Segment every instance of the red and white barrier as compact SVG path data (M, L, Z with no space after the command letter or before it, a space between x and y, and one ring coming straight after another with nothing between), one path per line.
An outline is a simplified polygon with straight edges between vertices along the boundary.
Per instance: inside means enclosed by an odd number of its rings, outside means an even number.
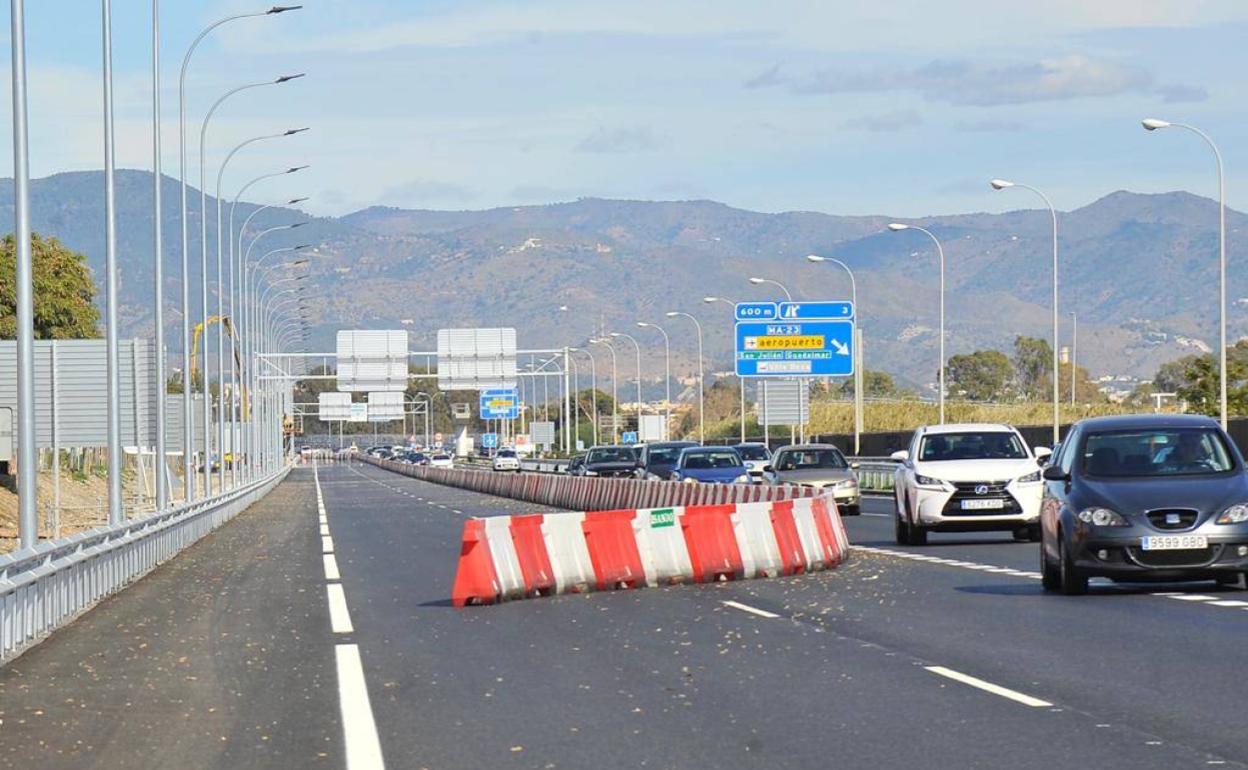
M360 456L363 461L395 472L431 482L568 510L587 511L735 504L795 499L812 497L817 491L808 487L747 484L689 484L680 482L525 473L507 473L484 470L449 469L410 465Z
M558 593L782 576L829 569L844 561L849 551L848 539L831 495L793 500L563 513L472 518L465 522L460 558L451 598L455 606Z

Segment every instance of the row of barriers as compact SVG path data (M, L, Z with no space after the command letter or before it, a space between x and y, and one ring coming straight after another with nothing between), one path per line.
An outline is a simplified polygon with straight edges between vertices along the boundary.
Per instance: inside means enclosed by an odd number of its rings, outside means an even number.
M508 599L563 593L794 575L833 568L848 558L849 541L831 495L811 498L737 504L722 504L471 518L465 522L459 563L452 591L452 605L489 604Z
M359 459L377 466L425 481L567 510L586 511L735 504L809 498L818 491L809 487L748 484L693 484L671 481L658 481L621 478L586 477L535 473L502 473L411 465L359 455Z
M289 469L284 467L271 476L216 497L175 507L149 516L83 532L0 556L0 662L7 661L98 602L171 558L260 499L284 478Z

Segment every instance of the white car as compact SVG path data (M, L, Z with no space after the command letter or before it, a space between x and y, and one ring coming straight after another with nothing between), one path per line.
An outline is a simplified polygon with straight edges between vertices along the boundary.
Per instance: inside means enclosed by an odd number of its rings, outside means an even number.
M1031 450L1015 427L996 424L953 424L922 427L915 431L909 449L891 455L899 464L894 473L896 541L900 544L925 545L930 532L1011 531L1017 539L1039 541L1039 515L1043 486L1040 463L1052 452L1044 447Z
M510 471L519 472L521 469L519 457L514 450L508 449L499 449L493 458L492 467L493 471Z
M429 466L433 468L453 468L454 466L453 459L449 454L440 453L432 456L429 462Z

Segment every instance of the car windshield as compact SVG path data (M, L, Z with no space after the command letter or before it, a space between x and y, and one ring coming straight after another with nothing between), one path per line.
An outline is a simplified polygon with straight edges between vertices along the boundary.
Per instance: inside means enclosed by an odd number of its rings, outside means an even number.
M512 450L501 450L497 453L497 457L504 458L512 458L516 457L516 453Z
M446 461L452 459L447 455L435 455L432 459L436 461Z
M597 463L626 462L635 462L636 458L634 450L628 447L599 447L591 450L586 458L586 462L590 464Z
M966 460L1005 459L1025 459L1029 456L1022 442L1015 433L1003 431L985 432L943 433L925 436L922 440L918 460L926 462Z
M676 463L684 447L680 446L672 446L670 447L651 447L647 453L647 462L652 465L672 465Z
M1090 476L1115 477L1144 477L1182 475L1202 475L1224 473L1234 469L1235 463L1220 432L1212 428L1116 431L1089 434L1084 444L1082 457L1083 471Z
M687 452L682 456L682 467L685 469L704 470L741 467L742 463L740 456L734 451L729 450L725 451L709 451Z
M757 461L765 460L769 459L768 451L764 446L758 445L742 445L734 447L744 460Z
M848 469L848 463L838 449L805 449L781 452L776 464L776 468L781 471L793 471L823 469Z

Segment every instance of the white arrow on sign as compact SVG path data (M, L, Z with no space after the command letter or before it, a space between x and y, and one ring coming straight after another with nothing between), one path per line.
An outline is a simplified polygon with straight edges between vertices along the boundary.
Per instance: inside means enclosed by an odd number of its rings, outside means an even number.
M838 340L832 339L832 344L836 349L838 355L848 356L850 354L848 346Z

